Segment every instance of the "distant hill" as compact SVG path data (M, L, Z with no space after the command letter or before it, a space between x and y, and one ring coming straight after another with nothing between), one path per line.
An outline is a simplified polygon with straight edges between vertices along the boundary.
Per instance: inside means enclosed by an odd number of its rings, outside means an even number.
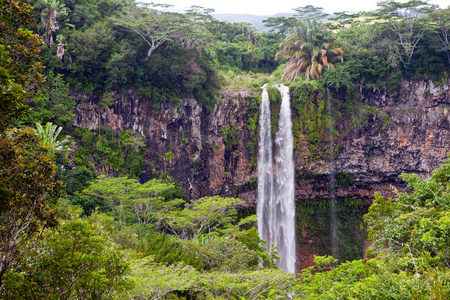
M254 27L260 31L268 31L270 30L266 27L262 21L270 17L290 17L295 14L289 13L278 13L273 15L262 15L240 14L213 14L213 17L218 20L233 23L237 23L244 22L252 24Z

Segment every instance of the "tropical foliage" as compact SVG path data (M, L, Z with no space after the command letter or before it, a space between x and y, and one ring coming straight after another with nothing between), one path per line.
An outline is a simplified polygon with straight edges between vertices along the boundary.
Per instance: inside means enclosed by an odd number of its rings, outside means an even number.
M300 277L299 292L307 299L391 299L423 299L427 298L442 299L448 298L450 294L450 273L448 269L449 257L449 233L450 199L449 194L450 158L441 167L433 171L428 179L424 179L415 174L407 174L403 173L400 177L407 183L412 192L398 192L395 198L385 199L376 193L374 201L365 217L368 227L369 238L371 245L367 251L368 261L358 260L337 265L337 261L330 257L316 257L316 266L303 270Z
M50 202L59 196L62 191L62 183L55 180L55 172L56 166L50 158L45 155L45 151L35 135L33 129L13 129L9 128L15 120L23 114L27 107L23 105L26 98L31 95L42 86L42 77L39 72L44 67L38 60L39 46L41 39L26 28L31 25L31 9L27 4L10 1L0 1L0 8L0 73L0 90L2 94L0 109L0 154L2 158L0 162L0 296L3 295L5 273L16 267L27 252L26 245L30 239L47 227L54 227L57 223L57 216L54 209L50 207Z
M44 66L39 60L39 53L42 42L38 35L29 30L29 27L33 25L32 18L32 7L25 3L9 1L2 1L0 4L0 14L2 17L0 23L0 89L2 97L0 104L0 133L2 133L11 122L17 122L18 117L22 115L27 108L24 104L25 100L38 91L42 86L44 79L42 72Z
M277 59L284 58L288 60L281 80L292 81L299 75L304 74L309 79L315 79L319 80L323 72L325 72L325 68L334 68L334 63L343 62L343 52L342 48L334 47L330 32L325 29L321 24L314 20L306 19L296 25L287 36L284 42L280 43L280 49L277 53Z
M0 241L0 291L2 287L2 279L6 271L16 267L19 262L27 251L27 242L36 234L49 227L57 226L57 215L54 209L50 206L50 202L58 197L62 191L62 182L55 180L55 172L56 166L52 160L44 154L47 150L40 145L32 129L12 130L7 132L0 141L0 152L2 159L0 163Z
M105 128L100 116L107 110L118 109L116 100L128 93L148 104L155 113L167 106L179 107L181 98L194 97L206 115L215 109L217 89L228 84L234 88L258 89L261 83L290 80L295 118L293 125L298 159L307 159L320 155L333 156L322 144L337 135L326 112L326 96L319 101L316 95L330 89L344 104L357 94L355 86L395 91L401 79L428 79L441 83L447 80L449 67L448 8L429 12L433 7L422 1L380 2L378 14L367 14L371 20L342 12L327 21L322 9L311 6L296 9L294 17L269 19L265 22L273 32L259 32L249 24L220 22L211 17L212 10L196 6L183 13L165 11L168 6L139 5L133 1L94 0L29 0L36 10L33 17L31 5L10 0L0 2L0 213L0 299L263 299L301 298L312 299L447 299L450 293L449 251L450 227L449 201L450 160L425 179L412 175L402 174L411 191L387 200L378 195L365 218L372 244L365 260L341 261L361 254L361 248L339 257L315 257L316 265L301 271L297 279L275 267L276 248L268 254L254 227L256 217L242 207L242 200L215 196L187 200L178 183L165 173L142 174L146 158L146 139L136 131ZM79 109L92 105L99 118L97 131L73 127L76 104ZM232 121L221 129L228 154L239 146L236 122ZM252 115L247 124L253 135L249 148L256 143L258 98L251 102ZM72 135L74 150L66 157L68 140L59 138L63 133ZM170 164L177 157L168 149L164 157ZM300 156L298 149L308 149L310 156ZM323 210L308 207L319 215ZM308 145L301 145L303 135Z
M401 3L390 0L386 1L382 1L377 4L380 8L377 13L379 17L384 23L397 37L397 41L393 46L399 59L406 68L409 65L413 55L416 51L416 47L423 36L423 34L427 28L428 18L423 17L423 15L431 12L436 9L436 5L432 5L425 1L417 0L412 0L405 3Z
M42 9L41 12L41 23L43 27L44 31L43 37L48 46L52 47L54 43L53 38L53 33L60 29L59 28L57 21L58 18L67 14L67 12L64 4L56 0L40 0L37 4L38 7Z
M61 221L58 227L45 231L41 237L32 239L27 246L28 250L22 261L33 261L33 264L25 263L18 265L14 271L6 274L4 295L10 299L105 299L110 298L129 285L124 277L129 266L124 260L123 255L110 238L107 230L103 225L93 218L85 219L80 219L75 209L71 214L70 219Z
M68 136L63 139L58 139L60 133L62 128L49 122L45 125L45 129L40 123L36 123L36 131L35 133L39 139L43 147L47 149L47 153L50 158L54 158L56 152L66 152L71 149L67 145L69 142Z

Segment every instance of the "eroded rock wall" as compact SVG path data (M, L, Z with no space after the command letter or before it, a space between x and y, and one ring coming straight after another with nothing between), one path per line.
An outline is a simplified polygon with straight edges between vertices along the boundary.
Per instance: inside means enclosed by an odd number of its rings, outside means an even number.
M162 106L160 111L155 111L151 100L139 97L131 89L126 95L112 92L115 102L113 107L98 110L96 104L97 99L93 98L77 105L75 126L83 127L93 130L98 129L99 119L102 126L106 126L118 131L130 129L143 135L147 141L146 161L141 179L145 181L151 178L154 171L161 173L166 171L173 178L178 180L190 198L197 198L209 195L233 196L248 200L249 204L254 203L255 199L251 190L255 189L250 183L252 178L256 178L256 168L249 166L251 159L251 153L247 146L248 136L247 124L248 114L246 99L252 93L244 92L221 91L218 99L219 103L212 112L207 112L206 107L202 107L195 99L190 98L182 100L178 108ZM237 144L231 149L227 149L223 131L224 127L237 128Z
M385 92L360 89L360 97L362 101L375 108L374 113L370 114L365 124L351 123L349 117L342 117L336 125L337 131L341 133L334 146L339 147L338 153L334 161L334 170L337 175L345 173L352 175L352 179L344 185L337 185L335 193L337 198L361 198L371 202L375 191L385 196L393 196L395 189L405 189L404 185L397 176L403 172L419 174L424 177L429 176L430 172L442 164L450 150L450 96L449 83L438 88L428 81L414 82L404 81L396 92L390 95ZM298 174L309 174L306 179L299 176L297 183L296 195L297 199L322 199L331 197L327 188L331 171L330 162L320 161L313 164L296 164Z

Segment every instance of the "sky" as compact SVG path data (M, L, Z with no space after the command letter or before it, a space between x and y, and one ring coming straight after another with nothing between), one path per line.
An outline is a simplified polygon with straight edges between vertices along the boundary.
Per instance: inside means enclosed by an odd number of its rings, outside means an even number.
M274 0L270 1L266 0L151 0L155 3L162 3L174 5L177 8L184 9L188 8L192 5L198 5L207 8L211 8L215 9L215 13L228 13L243 14L266 15L272 15L280 12L289 13L293 13L292 9L309 5L323 7L326 13L330 13L344 11L354 12L363 11L368 11L376 9L377 0L330 0L326 1L296 0ZM450 4L450 0L433 0L429 3L437 4L442 8L447 8ZM148 2L152 2L149 0L145 1Z

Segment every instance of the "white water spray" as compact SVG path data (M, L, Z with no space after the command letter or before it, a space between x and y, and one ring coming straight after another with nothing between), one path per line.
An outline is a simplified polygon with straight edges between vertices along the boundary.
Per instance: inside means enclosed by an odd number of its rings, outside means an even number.
M258 227L259 233L261 238L268 241L266 246L269 251L272 243L278 248L278 253L280 257L275 263L287 273L294 273L296 257L295 248L295 218L294 185L293 140L289 92L289 88L279 84L278 88L282 96L282 100L279 118L279 129L275 139L276 148L275 165L273 165L272 158L272 143L270 123L270 114L269 97L266 89L264 89L261 102L260 121L260 134L258 168L258 201L257 205Z
M270 209L273 203L273 171L271 121L271 116L268 92L264 87L261 99L259 125L260 129L259 136L259 146L258 169L258 195L257 206L258 228L259 234L262 239L267 240L266 249L270 251L271 238Z

